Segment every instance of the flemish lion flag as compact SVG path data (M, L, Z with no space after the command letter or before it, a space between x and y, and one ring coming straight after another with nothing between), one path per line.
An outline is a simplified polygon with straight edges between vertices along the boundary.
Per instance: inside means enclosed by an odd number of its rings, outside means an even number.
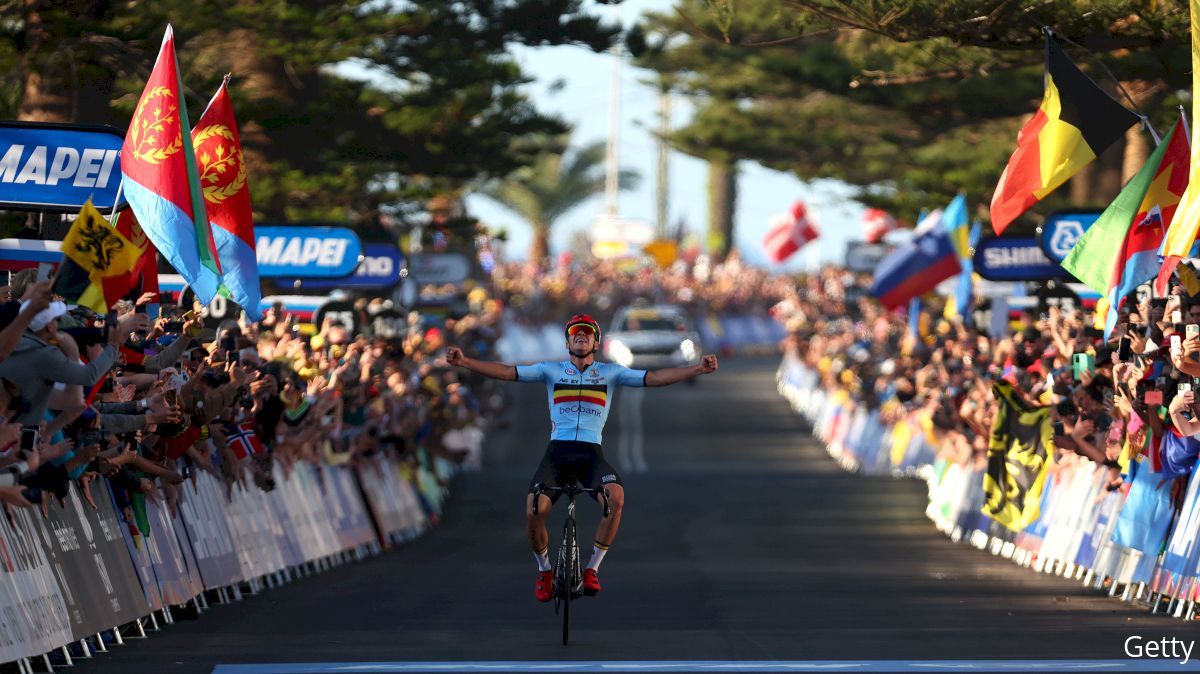
M998 183L991 202L991 218L993 228L999 235L1019 216L1080 170L1121 137L1128 128L1139 121L1139 117L1116 102L1073 64L1049 32L1046 39L1045 93L1040 108L1019 132L1017 149L1011 157Z
M997 382L992 389L1000 406L991 431L988 455L988 463L983 485L986 498L982 511L1000 524L1016 532L1021 532L1039 517L1042 494L1053 452L1050 408L1030 408L1017 398L1008 382Z
M69 302L87 307L100 314L106 313L111 306L126 295L132 286L131 274L139 262L141 251L108 223L88 200L84 205L64 239L61 247L64 257L56 278L54 291Z

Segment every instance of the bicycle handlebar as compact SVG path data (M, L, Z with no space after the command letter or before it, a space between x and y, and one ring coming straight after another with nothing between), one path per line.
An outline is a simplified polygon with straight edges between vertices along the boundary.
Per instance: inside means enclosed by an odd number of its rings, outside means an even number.
M610 514L610 508L608 492L604 487L590 488L585 488L574 482L573 482L564 487L552 487L539 483L534 486L533 495L533 514L537 515L539 511L539 507L540 495L544 493L565 493L572 498L579 494L586 493L594 496L598 494L603 495L603 517L607 518Z

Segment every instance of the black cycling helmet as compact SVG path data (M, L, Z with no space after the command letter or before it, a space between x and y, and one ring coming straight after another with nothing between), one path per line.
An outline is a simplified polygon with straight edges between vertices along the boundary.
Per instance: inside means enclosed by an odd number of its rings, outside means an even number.
M568 340L570 336L571 327L578 325L588 325L594 330L598 344L601 338L601 330L597 321L588 314L576 314L567 321L565 328L565 335Z

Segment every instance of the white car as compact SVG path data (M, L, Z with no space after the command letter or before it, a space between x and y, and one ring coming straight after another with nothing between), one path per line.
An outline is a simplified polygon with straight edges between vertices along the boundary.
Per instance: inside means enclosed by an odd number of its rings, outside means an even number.
M701 360L701 338L683 309L674 305L626 306L618 311L609 330L604 334L602 354L609 361L635 369L654 369L694 365Z

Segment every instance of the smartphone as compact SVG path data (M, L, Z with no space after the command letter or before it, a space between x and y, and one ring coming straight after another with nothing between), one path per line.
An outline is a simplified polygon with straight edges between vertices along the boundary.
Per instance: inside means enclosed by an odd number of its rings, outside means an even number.
M23 451L32 451L37 447L39 438L39 430L36 428L24 428L22 430L20 442L20 449Z
M1182 312L1177 309L1171 312L1171 323L1176 324L1182 324Z
M112 330L116 329L118 322L118 314L114 311L110 311L105 315L104 324L104 336L107 341Z
M82 431L80 439L81 446L84 447L91 445L95 445L99 446L101 442L101 437L102 433L99 429L89 428Z
M1177 393L1181 395L1192 390L1192 384L1189 382L1183 382L1178 384Z
M1143 402L1148 405L1163 405L1163 392L1160 390L1146 390L1143 396Z
M228 334L221 338L221 348L227 352L234 352L237 348L237 340L236 335Z
M1187 324L1185 327L1185 338L1200 337L1200 324Z
M1172 334L1169 338L1170 350L1173 355L1182 352L1182 337L1178 334Z
M36 281L39 282L49 280L53 265L50 263L38 263Z
M39 488L24 488L21 493L22 497L32 504L42 504L42 490Z
M1065 436L1066 434L1064 426L1061 422L1054 422L1052 425L1052 431L1055 436Z
M228 352L227 361L231 364L236 365L240 365L240 354L237 350Z
M165 399L169 406L174 407L177 405L177 393L175 389L168 389L165 394Z
M1090 374L1094 374L1095 368L1094 355L1087 353L1075 353L1072 358L1073 376L1075 380L1081 380L1083 372L1086 371Z
M178 333L182 331L183 327L183 322L176 320L165 322L164 331L168 333Z
M1125 337L1120 340L1118 350L1118 357L1121 362L1128 362L1132 354L1131 349L1131 341L1129 337Z

